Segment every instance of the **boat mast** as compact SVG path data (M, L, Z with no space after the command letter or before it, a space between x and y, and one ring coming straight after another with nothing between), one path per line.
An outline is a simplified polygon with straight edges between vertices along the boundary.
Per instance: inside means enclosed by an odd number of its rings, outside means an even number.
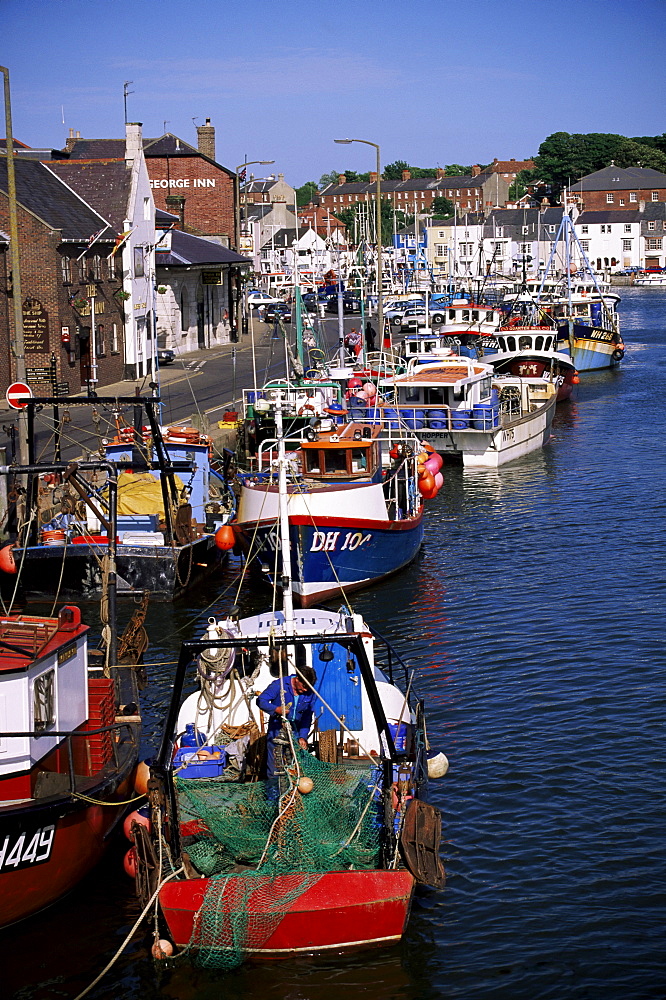
M282 574L281 579L283 595L283 607L285 631L286 636L294 636L294 623L291 566L290 541L288 510L287 471L287 463L283 430L282 396L278 396L275 402L275 416L276 434L278 442L278 479L279 501L279 520Z

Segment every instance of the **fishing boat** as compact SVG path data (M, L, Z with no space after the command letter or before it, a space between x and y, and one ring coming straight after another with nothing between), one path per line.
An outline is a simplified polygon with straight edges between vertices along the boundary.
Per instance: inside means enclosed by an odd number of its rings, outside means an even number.
M140 901L157 898L160 920L152 953L158 958L173 954L207 967L232 968L247 958L280 959L396 943L404 932L417 882L442 887L445 877L439 856L441 816L423 797L428 779L443 776L448 766L445 756L428 750L423 703L414 694L413 675L403 660L350 609L293 611L289 559L285 560L279 577L283 608L244 618L210 619L204 637L183 643L159 752L151 767L149 819L132 826ZM280 530L282 553L289 548L286 454L281 450ZM189 669L195 662L200 686L182 701ZM298 691L308 706L299 716L292 699ZM265 759L273 761L266 777Z
M632 284L637 287L646 287L650 288L659 287L666 287L666 273L654 272L656 273L645 273L639 274L633 277Z
M22 598L30 600L64 599L78 602L97 599L106 586L106 560L112 536L114 540L118 595L134 597L148 591L156 600L172 600L185 594L220 569L225 554L215 543L215 531L233 517L236 502L223 474L211 466L211 443L194 428L162 428L157 420L158 398L60 398L31 399L28 404L30 477L27 495L17 495L24 505L12 546L13 560L1 564L4 590L17 588ZM62 472L54 473L46 460L35 463L34 412L50 403L55 411L52 423L59 431L62 407L109 407L114 415L115 433L99 441L104 459L98 463L66 462ZM129 426L119 420L120 411L131 407L135 418ZM115 513L112 527L110 492L115 495ZM19 474L18 466L4 470L12 478ZM60 456L59 433L55 437L55 455Z
M557 328L557 350L570 355L578 372L617 366L624 358L625 349L621 334L617 306L620 300L619 296L600 284L591 267L566 208L565 195L565 210L535 297L537 302L551 317ZM559 262L563 264L559 277L555 273L555 264L558 252L562 255Z
M125 811L124 801L133 797L133 777L138 758L140 729L136 670L133 666L94 666L88 656L88 631L76 606L63 606L56 618L11 614L0 617L0 813L0 926L6 926L48 907L72 889L102 857Z
M384 419L403 422L421 438L427 438L429 443L444 458L459 460L467 468L496 468L541 448L548 439L557 397L557 385L541 378L495 375L490 364L451 354L432 362L420 363L418 358L412 359L406 374L385 382L382 387L387 397L393 391L392 403L383 407Z
M292 585L295 597L302 607L370 585L402 569L415 558L423 542L423 500L419 492L417 463L420 446L414 435L397 425L388 436L383 432L381 415L374 417L365 404L354 406L355 396L351 396L349 411L352 419L340 427L330 415L327 419L313 418L304 435L291 444L289 482L287 486ZM272 585L275 577L278 540L279 477L265 460L274 457L275 441L268 439L258 449L256 472L239 475L240 495L237 520L232 525L241 549L245 552L256 575ZM278 402L273 415L281 422L284 403Z

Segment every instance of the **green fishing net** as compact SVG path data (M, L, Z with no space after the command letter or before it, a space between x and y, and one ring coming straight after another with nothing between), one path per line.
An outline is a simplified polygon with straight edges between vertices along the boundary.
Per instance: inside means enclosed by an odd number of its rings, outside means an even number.
M376 868L380 862L382 805L379 790L379 768L366 760L343 766L319 761L306 752L297 751L298 772L312 779L313 789L305 795L294 788L299 775L294 765L289 770L290 777L239 785L222 779L175 779L184 836L183 848L198 871L211 878L186 952L191 960L204 967L231 969L267 941L295 900L315 884L323 873L339 870Z

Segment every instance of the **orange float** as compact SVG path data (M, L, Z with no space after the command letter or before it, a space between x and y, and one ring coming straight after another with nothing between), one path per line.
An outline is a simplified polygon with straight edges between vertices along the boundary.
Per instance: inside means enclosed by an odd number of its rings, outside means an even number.
M233 548L235 544L235 537L233 529L230 524L226 524L217 529L214 537L216 547L223 551L227 551Z
M17 568L13 553L14 543L3 546L0 550L0 570L9 574L17 574Z

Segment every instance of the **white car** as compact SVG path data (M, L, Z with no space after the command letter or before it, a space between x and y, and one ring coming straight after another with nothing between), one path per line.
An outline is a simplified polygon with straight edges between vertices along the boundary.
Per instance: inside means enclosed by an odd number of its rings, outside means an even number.
M247 300L249 307L253 309L283 302L284 300L280 298L272 296L265 292L259 291L250 291L248 294Z

